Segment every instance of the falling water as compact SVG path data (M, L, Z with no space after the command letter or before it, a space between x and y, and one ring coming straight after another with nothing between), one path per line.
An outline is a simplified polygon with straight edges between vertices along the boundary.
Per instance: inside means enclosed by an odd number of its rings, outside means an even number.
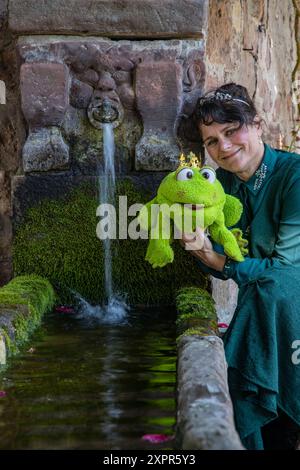
M115 178L114 155L115 152L114 135L112 124L106 122L103 126L103 149L104 163L102 173L100 170L99 185L99 193L100 197L99 204L107 203L115 206ZM105 278L105 289L106 299L109 303L113 295L112 276L111 244L111 240L107 238L103 240L104 250Z
M129 308L124 300L120 295L115 293L113 287L112 270L111 240L108 238L102 240L104 251L105 283L105 306L102 308L98 306L94 308L85 301L81 302L82 309L82 313L87 316L97 316L101 321L114 323L122 320L125 316ZM115 208L115 169L114 158L115 148L113 127L111 123L103 123L103 157L104 162L102 166L99 165L98 170L99 175L98 179L99 183L99 204L112 204Z

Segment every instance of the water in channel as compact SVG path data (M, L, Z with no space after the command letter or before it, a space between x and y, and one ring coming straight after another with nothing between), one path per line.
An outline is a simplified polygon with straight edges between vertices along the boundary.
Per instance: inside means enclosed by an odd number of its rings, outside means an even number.
M144 434L173 434L175 422L175 375L176 362L175 339L175 312L166 309L141 311L132 310L121 324L104 324L91 317L85 318L71 314L53 313L46 317L43 324L20 355L11 359L9 367L0 373L0 389L2 393L0 400L0 449L122 449L172 449L172 441L162 444L151 444L141 439Z

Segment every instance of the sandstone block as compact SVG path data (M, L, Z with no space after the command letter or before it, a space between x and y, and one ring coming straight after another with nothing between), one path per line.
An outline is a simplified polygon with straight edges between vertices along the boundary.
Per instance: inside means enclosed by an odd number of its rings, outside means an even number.
M138 65L136 72L136 94L137 106L143 120L144 128L144 133L136 148L136 168L148 170L171 170L175 168L178 162L179 150L175 137L175 123L180 109L182 93L182 69L181 65L175 62L163 61L147 62Z
M153 38L164 37L198 37L202 35L202 30L206 23L208 0L166 0L162 1L156 0L91 0L87 2L83 0L52 0L43 2L43 15L40 9L36 7L36 0L10 0L9 17L9 26L16 33L61 33L65 34L76 33L85 33L113 37L148 37Z
M178 345L178 365L177 370L178 378L177 437L179 448L186 450L242 450L243 447L234 425L233 410L227 383L227 367L222 340L216 336L208 336L188 335L180 338Z
M35 172L64 169L68 168L69 160L69 147L64 141L62 136L58 128L53 127L51 128L46 128L40 129L30 134L23 148L23 164L25 172Z
M0 0L0 34L2 29L3 25L8 13L8 0Z
M21 83L22 109L28 123L33 127L60 126L64 118L64 115L68 105L69 100L68 81L68 67L62 64L54 63L33 63L23 64L21 68L21 74L20 79Z

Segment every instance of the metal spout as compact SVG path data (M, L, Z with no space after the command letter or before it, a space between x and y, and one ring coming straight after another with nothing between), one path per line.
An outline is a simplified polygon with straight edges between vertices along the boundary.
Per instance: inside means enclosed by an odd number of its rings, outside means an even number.
M94 114L94 118L98 120L103 123L111 123L116 120L117 120L119 114L117 108L113 106L112 102L108 99L104 99L101 106L95 110Z
M94 127L98 128L102 128L103 124L110 123L115 127L119 125L123 117L122 107L112 100L106 98L102 99L96 99L92 100L88 108L88 116L91 123Z

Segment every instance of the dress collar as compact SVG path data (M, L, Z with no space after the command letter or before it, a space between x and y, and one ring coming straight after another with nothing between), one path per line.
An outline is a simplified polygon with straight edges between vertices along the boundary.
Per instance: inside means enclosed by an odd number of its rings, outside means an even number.
M263 158L261 163L259 167L249 180L245 182L243 181L235 175L232 175L232 193L236 193L239 189L242 184L248 188L253 194L257 194L264 185L269 178L273 171L277 158L277 154L275 150L270 147L266 144L264 144L265 149Z

